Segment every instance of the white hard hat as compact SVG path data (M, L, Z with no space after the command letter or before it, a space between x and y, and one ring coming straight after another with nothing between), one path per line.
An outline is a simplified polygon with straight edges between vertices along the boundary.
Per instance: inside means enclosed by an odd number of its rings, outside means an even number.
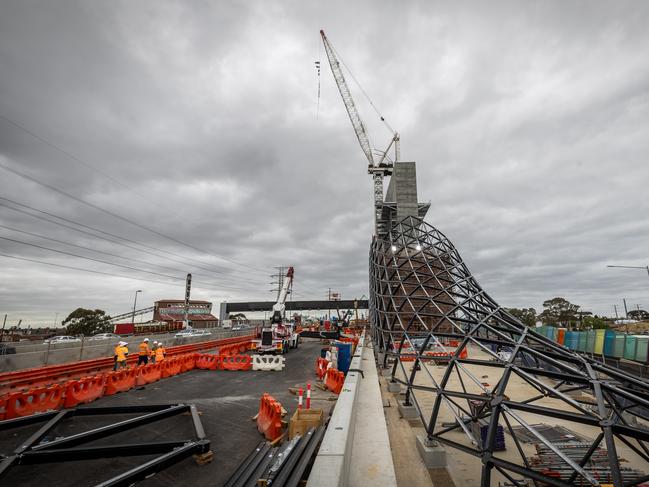
M143 340L144 342L148 342L150 340L148 338L144 338Z
M152 343L157 344L160 342L154 340L155 341Z

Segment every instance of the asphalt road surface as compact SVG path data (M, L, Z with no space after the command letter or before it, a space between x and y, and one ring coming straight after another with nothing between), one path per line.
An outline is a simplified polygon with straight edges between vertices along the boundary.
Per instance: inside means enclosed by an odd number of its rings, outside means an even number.
M263 438L256 428L256 423L250 420L258 411L260 396L266 391L279 400L288 412L287 420L297 407L297 397L290 394L288 387L305 386L307 381L315 382L315 361L322 347L320 341L302 340L299 348L286 354L286 368L282 371L216 371L194 370L128 392L102 398L92 403L87 407L120 406L171 403L194 403L201 414L201 420L214 455L213 462L199 467L191 457L138 484L144 487L158 486L169 487L190 486L195 487L222 486L238 466ZM155 457L150 455L134 457L55 463L44 465L16 466L0 481L0 485L15 486L69 486L82 487L95 485ZM116 439L120 444L193 439L191 417L181 415L112 436L110 443L105 438L91 443L97 445L114 444ZM126 419L125 415L114 415L101 420L85 417L62 424L52 436L64 436L104 424ZM38 427L31 426L3 432L0 436L0 452L6 456Z

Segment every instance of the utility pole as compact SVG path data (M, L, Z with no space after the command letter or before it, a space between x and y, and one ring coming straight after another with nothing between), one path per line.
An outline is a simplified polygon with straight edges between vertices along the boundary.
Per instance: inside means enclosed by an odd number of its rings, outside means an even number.
M134 325L135 321L134 322L136 307L137 297L138 293L140 293L143 291L141 290L136 290L135 292L134 299L134 303L133 307L131 323Z
M187 328L189 327L189 305L191 289L191 282L192 278L191 273L188 273L186 279L186 289L184 307L184 327Z
M5 328L7 318L7 314L5 314L3 323L1 332L0 333L0 342L2 342Z
M331 320L331 288L329 288L328 291L328 300L329 306L327 318L329 320Z
M623 299L625 314L625 319L628 319L628 312L627 307L626 300L624 297Z

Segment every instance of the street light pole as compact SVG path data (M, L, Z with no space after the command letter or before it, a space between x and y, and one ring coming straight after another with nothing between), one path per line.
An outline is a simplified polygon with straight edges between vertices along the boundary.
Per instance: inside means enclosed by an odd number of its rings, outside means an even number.
M137 295L143 291L141 290L136 290L135 292L133 310L131 323L135 323L134 318L135 320L135 315L137 299Z

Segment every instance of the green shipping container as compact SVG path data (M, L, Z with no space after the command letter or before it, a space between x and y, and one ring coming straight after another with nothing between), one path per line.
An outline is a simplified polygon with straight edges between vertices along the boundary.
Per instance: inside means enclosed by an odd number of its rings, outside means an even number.
M589 330L585 333L587 333L587 341L586 350L584 350L588 353L594 353L595 345L596 334L596 330Z
M586 332L577 332L579 333L579 337L578 341L577 350L581 352L585 352L586 350L587 340L587 336Z
M617 358L622 358L624 354L625 344L625 335L623 334L618 334L615 336L615 340L613 350L613 356Z
M629 335L625 335L625 346L623 358L630 360L635 360L636 344L637 341L635 336Z
M649 342L649 336L642 335L640 336L636 336L637 342L636 340L636 345L635 360L642 363L647 363L647 359Z
M595 338L594 353L598 355L603 355L604 341L606 329L598 329L593 331L595 331Z

